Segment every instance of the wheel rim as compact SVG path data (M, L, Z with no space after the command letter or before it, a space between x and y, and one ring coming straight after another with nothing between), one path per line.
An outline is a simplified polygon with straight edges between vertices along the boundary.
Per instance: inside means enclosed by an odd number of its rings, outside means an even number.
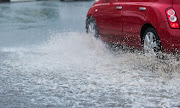
M95 38L96 34L95 26L91 21L88 27L88 33L93 36L94 36Z
M157 40L153 32L149 32L145 35L144 42L144 52L147 53L152 53L153 55L157 55L157 51L156 50L158 47Z

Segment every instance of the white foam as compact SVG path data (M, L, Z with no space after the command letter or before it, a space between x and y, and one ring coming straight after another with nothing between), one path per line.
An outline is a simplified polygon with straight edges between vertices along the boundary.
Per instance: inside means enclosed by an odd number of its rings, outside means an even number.
M22 83L26 83L28 86L28 90L23 92L35 92L38 97L34 97L31 100L38 102L42 101L42 104L48 105L52 102L53 105L72 106L84 106L92 104L97 107L111 107L120 105L137 107L144 106L148 107L163 106L168 106L178 105L180 89L179 90L180 83L179 68L180 62L173 60L160 60L150 56L146 56L136 53L124 52L122 49L115 53L110 49L101 41L83 33L58 33L51 36L49 40L38 46L15 48L4 48L1 52L9 54L9 57L3 61L3 67L4 73L14 75L10 77L25 77L27 80L21 79ZM55 95L51 96L45 95L42 93L63 95L60 98ZM39 87L44 89L41 92ZM82 103L86 100L85 104Z

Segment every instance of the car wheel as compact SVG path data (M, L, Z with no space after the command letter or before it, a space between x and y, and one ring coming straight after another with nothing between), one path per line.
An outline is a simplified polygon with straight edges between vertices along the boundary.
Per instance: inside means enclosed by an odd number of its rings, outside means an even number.
M86 24L86 30L87 34L89 34L95 37L95 38L99 38L99 34L97 25L93 17L91 17L87 19Z
M152 54L157 57L161 54L162 50L162 48L160 40L158 35L154 28L148 28L145 32L143 36L143 50L145 54L149 53Z

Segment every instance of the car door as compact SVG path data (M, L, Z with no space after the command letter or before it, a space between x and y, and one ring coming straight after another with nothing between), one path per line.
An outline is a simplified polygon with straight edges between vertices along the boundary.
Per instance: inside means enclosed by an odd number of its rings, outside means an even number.
M139 47L141 44L140 35L141 27L145 24L146 20L145 18L146 14L147 11L149 6L154 3L155 0L126 0L126 5L124 7L124 11L122 16L123 18L123 27L124 39L123 41L130 46L135 46Z
M97 19L97 22L99 27L99 31L102 38L106 38L108 39L112 38L113 39L120 38L120 36L119 36L122 32L122 20L121 16L123 12L122 9L123 11L123 5L125 4L124 0L106 0L106 3L101 4L100 8L99 6L99 11Z

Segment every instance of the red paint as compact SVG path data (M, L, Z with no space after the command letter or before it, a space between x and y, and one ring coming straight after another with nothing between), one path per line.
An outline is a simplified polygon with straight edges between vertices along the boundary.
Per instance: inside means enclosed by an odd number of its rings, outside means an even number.
M101 37L104 41L113 42L118 42L122 43L126 45L140 48L142 46L141 39L141 33L143 29L142 28L147 24L152 26L157 32L161 41L164 51L169 52L169 51L174 52L180 50L180 31L179 27L180 9L180 0L99 0L99 1L94 3L94 4L90 9L87 15L87 17L92 16L95 18L99 31L99 33ZM178 19L174 22L170 22L173 20L169 20L170 17L167 12L169 9L173 9L175 12L174 16ZM117 11L116 7L121 5L122 9ZM141 10L138 8L142 7L142 9L146 8L145 10Z

